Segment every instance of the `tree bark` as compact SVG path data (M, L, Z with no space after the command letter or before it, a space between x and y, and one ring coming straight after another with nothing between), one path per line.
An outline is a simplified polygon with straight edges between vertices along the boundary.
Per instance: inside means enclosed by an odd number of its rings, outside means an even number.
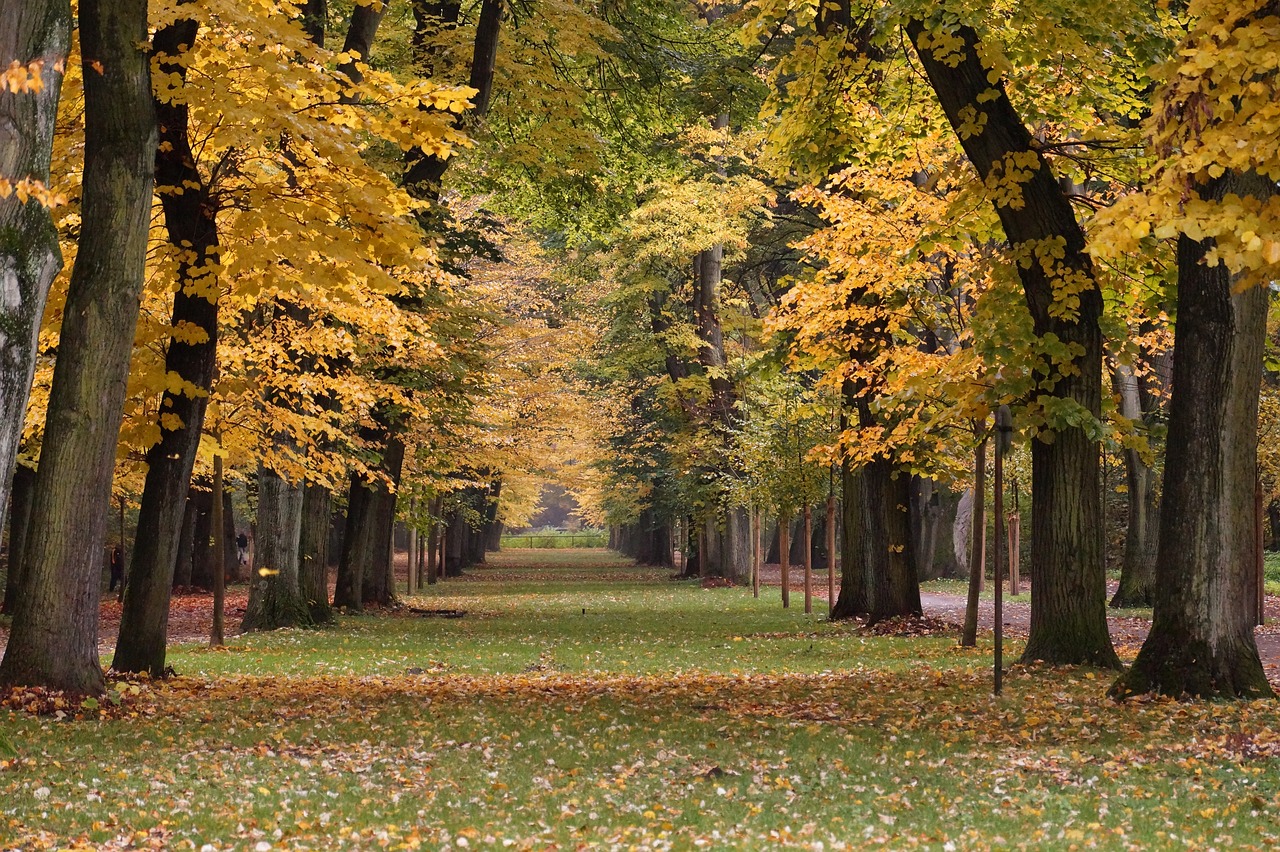
M23 588L22 556L29 527L32 499L36 477L36 469L20 464L15 465L9 509L9 532L6 587L0 614L12 615Z
M1179 277L1172 388L1152 627L1132 668L1111 687L1113 696L1153 692L1179 697L1244 698L1273 695L1257 651L1253 630L1256 615L1243 604L1254 581L1255 537L1254 495L1257 478L1257 418L1268 299L1268 289L1257 285L1235 293L1233 277L1224 266L1207 266L1204 256L1216 246L1212 237L1198 242L1183 235L1178 246ZM1269 178L1228 172L1200 189L1201 198L1221 200L1228 196L1268 198L1276 192Z
M331 496L327 488L309 482L304 489L299 551L300 573L300 591L307 605L313 622L319 624L331 623L336 619L329 603L328 578L328 546L331 503Z
M308 626L312 624L310 612L299 586L299 548L302 522L303 493L301 488L290 484L264 464L259 469L258 510L255 553L249 599L240 632L265 631L287 627Z
M1051 337L1079 351L1066 370L1054 367L1046 356L1037 371L1045 404L1070 406L1095 419L1100 416L1102 340L1099 324L1103 306L1082 231L1061 186L1008 97L1001 79L992 82L981 58L976 31L964 24L947 26L951 39L936 52L931 45L932 31L923 21L911 20L905 27L932 87L967 156L984 182L1001 187L993 202L1017 265L1036 336ZM1083 426L1062 426L1032 442L1032 595L1030 632L1022 659L1117 668L1121 665L1110 641L1106 618L1105 573L1098 445ZM1078 309L1061 311L1063 290L1074 294Z
M965 616L960 645L966 647L976 647L979 602L985 570L985 534L986 522L985 507L987 438L983 437L975 452L975 475L969 528L970 542L968 565L968 584Z
M840 565L841 569L841 589L829 618L833 620L851 619L871 612L871 594L864 548L865 530L863 519L865 512L866 495L863 469L852 465L846 458L842 463L841 472L843 501L840 521L842 531Z
M1145 607L1153 604L1159 521L1158 484L1156 474L1137 450L1130 448L1124 451L1127 491L1127 523L1124 555L1118 589L1109 604L1113 607ZM1120 414L1133 422L1145 422L1153 412L1145 411L1137 377L1128 365L1117 365L1114 371L1114 382L1120 397Z
M196 517L198 511L194 489L189 489L184 505L177 550L172 573L172 587L186 589L191 585Z
M211 479L200 484L209 486L207 491L204 487L191 489L190 496L195 508L194 527L192 539L191 571L189 584L195 588L212 591L215 574L223 568L223 552L217 547L221 542L221 537L215 537L214 516L214 498Z
M174 297L171 325L203 331L204 337L196 341L189 335L170 339L164 368L201 393L177 393L166 388L159 411L160 440L146 452L147 470L134 546L127 574L120 631L112 667L115 671L163 673L169 604L185 506L208 397L216 366L218 280L216 274L218 243L215 200L197 168L189 131L189 105L181 101L156 101L154 109L160 129L160 144L154 155L155 178L170 244L178 248L178 289ZM152 46L162 73L186 75L184 56L190 51L198 32L198 22L186 18L156 31Z
M69 286L32 507L30 530L24 549L24 593L17 605L4 661L0 665L0 683L44 686L77 694L100 694L105 686L97 651L100 577L110 506L116 447L144 275L152 196L156 133L152 103L145 0L82 0L78 12L85 90L85 165L82 185L81 230L77 258Z
M910 479L906 471L897 471L891 459L881 457L866 464L863 475L868 495L874 498L864 502L864 544L868 546L864 557L872 579L872 597L869 625L887 618L923 614L909 521Z
M49 210L36 199L24 201L14 193L0 200L0 289L5 295L0 301L0 516L7 508L36 361L39 330L50 286L63 265L57 235ZM71 39L72 10L68 0L0 0L0 68L8 68L13 61L27 67L39 61L38 75L42 86L38 92L12 92L0 87L0 178L15 183L30 179L48 185L60 90Z

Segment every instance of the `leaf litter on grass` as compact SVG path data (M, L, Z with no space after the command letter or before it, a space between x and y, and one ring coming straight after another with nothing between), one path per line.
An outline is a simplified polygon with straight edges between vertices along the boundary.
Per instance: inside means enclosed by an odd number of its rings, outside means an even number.
M989 647L958 650L948 639L869 636L754 601L740 591L613 581L606 601L599 586L568 581L512 594L514 578L497 585L475 578L426 596L433 606L457 606L462 597L488 603L494 617L472 624L434 620L352 619L332 631L291 631L256 637L237 655L174 654L181 677L148 686L146 715L81 723L9 714L18 757L0 761L0 848L362 849L367 848L889 848L974 849L1004 846L1068 848L1265 847L1280 839L1276 734L1280 717L1272 701L1225 705L1143 701L1114 704L1102 696L1112 674L1095 670L1012 667L1002 699L990 697ZM812 667L820 654L844 658L840 666ZM510 655L498 665L478 665L476 655ZM543 617L549 600L560 614Z

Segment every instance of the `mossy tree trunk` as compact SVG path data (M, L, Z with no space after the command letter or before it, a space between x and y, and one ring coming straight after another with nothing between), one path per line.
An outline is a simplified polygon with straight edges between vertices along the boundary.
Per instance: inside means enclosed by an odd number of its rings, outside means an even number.
M39 329L50 286L63 265L58 239L49 210L35 198L23 201L14 193L0 200L0 322L0 515L7 507L34 371ZM0 177L16 184L29 179L48 186L53 142L61 84L71 40L72 10L67 0L0 0L0 68L7 69L14 61L27 68L39 61L40 91L14 92L0 86Z
M80 0L79 29L85 84L85 165L82 185L81 234L66 303L23 559L24 589L14 614L12 630L0 672L0 683L50 687L76 694L101 694L105 685L97 651L100 579L111 500L111 483L145 267L152 198L156 129L152 102L145 0Z

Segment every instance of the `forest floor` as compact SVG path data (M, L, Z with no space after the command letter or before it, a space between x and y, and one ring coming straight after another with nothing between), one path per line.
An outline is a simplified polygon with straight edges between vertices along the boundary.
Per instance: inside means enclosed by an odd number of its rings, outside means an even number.
M30 689L0 693L0 849L244 849L502 849L870 848L951 850L1001 848L1274 848L1280 844L1280 702L1200 703L1105 698L1113 672L1084 668L1010 665L1002 697L991 697L990 634L973 649L958 648L949 624L903 625L899 636L803 613L802 598L784 611L776 586L756 598L742 588L704 588L602 552L514 551L408 599L417 610L460 610L465 617L450 620L405 610L343 618L334 627L235 636L223 651L205 647L194 597L181 596L196 641L169 651L178 676L162 681L113 681L113 700L75 704ZM1016 661L1022 642L1009 640L1005 659Z

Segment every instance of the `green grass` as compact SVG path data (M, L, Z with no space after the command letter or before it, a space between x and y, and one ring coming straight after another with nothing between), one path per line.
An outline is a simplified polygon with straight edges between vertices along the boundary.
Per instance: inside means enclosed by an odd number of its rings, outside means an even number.
M990 697L989 645L961 651L951 638L877 638L781 607L776 593L755 600L743 589L703 589L598 553L509 553L464 579L442 583L411 603L423 608L467 610L464 619L367 617L344 619L337 628L237 638L232 651L179 648L170 657L182 678L145 691L139 717L85 723L0 714L0 727L20 755L0 761L0 849L155 843L166 848L288 849L490 847L683 848L868 847L907 848L1072 847L1268 846L1280 842L1280 772L1274 758L1280 714L1273 702L1239 705L1113 704L1101 696L1112 675L1094 670L1013 668L1003 698Z
M537 531L526 534L504 534L500 539L501 548L522 549L601 548L608 546L608 532L601 530L585 529L575 532L557 530Z

